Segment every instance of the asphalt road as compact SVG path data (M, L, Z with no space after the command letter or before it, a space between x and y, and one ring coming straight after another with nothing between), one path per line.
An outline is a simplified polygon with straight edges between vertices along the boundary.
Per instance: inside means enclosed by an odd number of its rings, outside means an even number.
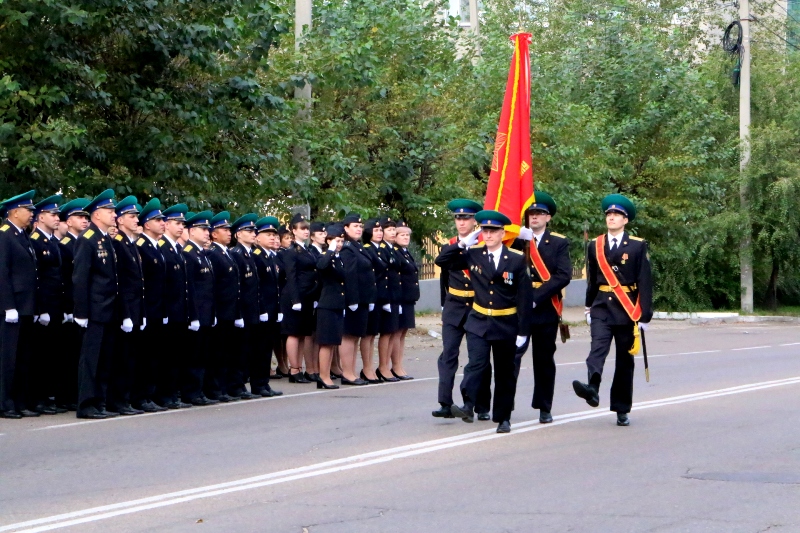
M588 338L584 327L556 353L558 368L553 424L541 426L531 405L532 377L528 355L519 384L511 434L497 435L494 423L435 419L437 340L420 336L409 345L407 369L418 378L410 382L317 392L309 386L275 382L285 397L101 421L79 421L68 415L0 422L0 531L131 532L355 532L652 531L723 532L800 531L800 327L783 325L691 326L660 323L648 332L652 380L647 384L638 359L631 427L619 428L608 408L608 380L601 389L601 406L593 410L572 393L570 382L584 377Z

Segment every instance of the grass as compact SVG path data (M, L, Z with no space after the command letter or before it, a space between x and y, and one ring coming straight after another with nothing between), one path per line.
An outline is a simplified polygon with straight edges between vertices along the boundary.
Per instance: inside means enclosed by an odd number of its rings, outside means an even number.
M759 316L800 316L800 306L778 306L777 310L772 310L760 308L755 309L753 314Z

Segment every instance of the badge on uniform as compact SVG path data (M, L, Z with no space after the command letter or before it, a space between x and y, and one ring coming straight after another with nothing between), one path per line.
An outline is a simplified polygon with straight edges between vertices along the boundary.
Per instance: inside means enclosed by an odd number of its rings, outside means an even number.
M513 273L509 272L503 272L503 276L504 282L505 283L509 285L513 285Z
M479 273L477 274L482 274L482 269L477 265L471 265L470 268L470 270Z
M625 252L622 256L621 264L625 265L627 258L628 260L628 254L626 253Z

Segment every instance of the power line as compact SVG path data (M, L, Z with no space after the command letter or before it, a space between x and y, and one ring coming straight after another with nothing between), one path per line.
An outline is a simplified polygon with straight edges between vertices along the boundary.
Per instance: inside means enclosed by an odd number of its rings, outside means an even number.
M797 50L800 50L800 46L797 45L791 42L773 30L767 25L763 24L760 19L756 18L755 17L754 21L760 24L763 29L765 29L771 33L776 37L788 45Z
M781 10L785 12L788 18L789 18L797 24L800 25L800 20L797 19L789 13L787 9L783 7L783 5L777 0L772 0L772 3L781 9Z

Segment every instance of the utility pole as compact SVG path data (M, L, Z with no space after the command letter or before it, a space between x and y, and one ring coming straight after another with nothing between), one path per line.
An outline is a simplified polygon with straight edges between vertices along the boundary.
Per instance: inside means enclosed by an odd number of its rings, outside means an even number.
M469 4L470 24L471 30L475 35L479 35L479 25L478 4L478 0L469 0Z
M751 106L750 101L750 64L751 60L750 39L750 23L749 0L739 0L739 14L742 36L741 68L740 77L740 145L741 149L740 168L740 208L743 221L742 236L740 243L740 273L741 295L741 312L746 313L752 313L754 309L753 304L753 264L752 241L752 225L750 217L750 206L749 183L746 172L751 156L750 143Z
M295 49L297 53L300 49L300 43L304 31L310 31L312 23L312 0L295 0ZM299 120L307 120L310 116L311 107L312 87L309 83L305 83L303 87L295 87L294 94L295 99L303 101L303 105L298 113ZM303 176L307 178L311 175L311 161L306 147L300 144L296 144L293 149L293 154L295 159L302 171Z

